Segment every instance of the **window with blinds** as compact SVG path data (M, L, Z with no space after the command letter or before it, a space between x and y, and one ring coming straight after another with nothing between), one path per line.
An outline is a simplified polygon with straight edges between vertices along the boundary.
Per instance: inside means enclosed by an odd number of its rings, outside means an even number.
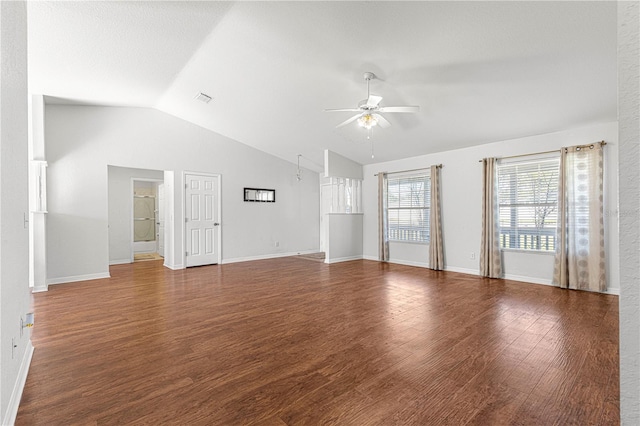
M559 157L506 163L499 163L497 168L499 207L500 245L504 249L511 249L545 251L555 251L558 205Z
M393 178L388 178L387 187L388 235L390 241L404 241L422 243L429 243L429 237L430 180L430 176L426 175L418 175Z

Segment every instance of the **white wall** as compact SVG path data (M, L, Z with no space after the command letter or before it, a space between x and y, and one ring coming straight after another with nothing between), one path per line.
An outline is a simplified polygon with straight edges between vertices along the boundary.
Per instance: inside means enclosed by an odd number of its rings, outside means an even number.
M621 421L623 425L640 425L640 145L640 1L618 2L618 99L620 150L619 177L620 187L620 272L621 290L619 314L620 318L620 399Z
M328 178L333 177L356 179L363 179L363 172L362 165L327 149L324 150L324 177Z
M7 425L14 421L32 353L29 329L21 333L20 320L29 310L28 225L24 220L28 215L28 127L26 2L0 2L0 194L0 293L0 424Z
M325 263L333 263L362 258L362 246L363 214L350 214L330 213L325 215L326 229L325 227L326 238Z
M557 149L561 147L604 140L609 143L605 148L606 163L605 180L607 197L605 209L607 235L608 271L608 282L612 292L617 292L620 287L618 264L617 181L616 177L618 160L617 123L604 123L567 131L487 144L479 146L427 155L401 160L364 166L363 198L364 216L364 258L377 259L377 180L374 173L399 171L426 167L441 163L443 232L446 270L477 274L479 269L478 251L480 247L481 225L481 158L492 156L499 157L540 152ZM505 277L529 282L550 284L553 271L553 255L516 252L504 252ZM428 266L428 246L413 244L393 243L390 247L390 260L394 262Z
M127 263L131 262L132 232L132 190L131 186L133 178L164 180L164 171L129 168L108 165L108 218L109 240L109 264Z
M173 182L167 182L167 196L174 195L175 201L167 223L175 243L170 258L164 260L168 267L183 268L183 171L215 173L222 176L222 215L221 222L223 262L304 252L317 251L319 242L319 193L317 173L305 169L305 179L297 182L295 165L154 109L57 105L46 105L45 128L48 169L48 195L49 207L47 241L48 255L48 278L51 283L107 275L109 260L107 165L144 169L166 170L173 173ZM276 189L276 203L244 203L243 187L256 187Z

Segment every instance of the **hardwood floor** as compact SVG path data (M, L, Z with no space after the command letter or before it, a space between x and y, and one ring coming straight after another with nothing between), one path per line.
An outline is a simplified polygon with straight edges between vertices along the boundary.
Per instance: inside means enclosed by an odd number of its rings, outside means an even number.
M282 425L323 424L352 425L553 425L619 425L618 297L582 292L369 261L357 261L328 265L294 257L170 271L156 261L113 266L110 279L51 286L49 292L33 295L36 322L32 337L36 349L18 413L16 425L131 424L229 425L238 424Z

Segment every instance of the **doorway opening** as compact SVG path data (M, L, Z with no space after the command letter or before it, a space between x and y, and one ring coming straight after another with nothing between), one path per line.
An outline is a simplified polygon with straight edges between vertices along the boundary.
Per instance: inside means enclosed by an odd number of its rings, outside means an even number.
M132 179L133 193L132 242L133 262L164 259L164 182L159 180L143 179Z

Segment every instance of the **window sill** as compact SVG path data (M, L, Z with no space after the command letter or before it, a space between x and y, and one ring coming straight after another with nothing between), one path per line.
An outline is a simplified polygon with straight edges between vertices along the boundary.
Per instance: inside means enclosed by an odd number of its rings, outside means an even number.
M389 243L399 243L403 244L420 245L429 245L429 242L408 241L401 240L389 240Z
M555 256L555 251L530 250L522 249L508 249L502 248L501 251L507 253L522 253L531 254L544 255L548 255Z

